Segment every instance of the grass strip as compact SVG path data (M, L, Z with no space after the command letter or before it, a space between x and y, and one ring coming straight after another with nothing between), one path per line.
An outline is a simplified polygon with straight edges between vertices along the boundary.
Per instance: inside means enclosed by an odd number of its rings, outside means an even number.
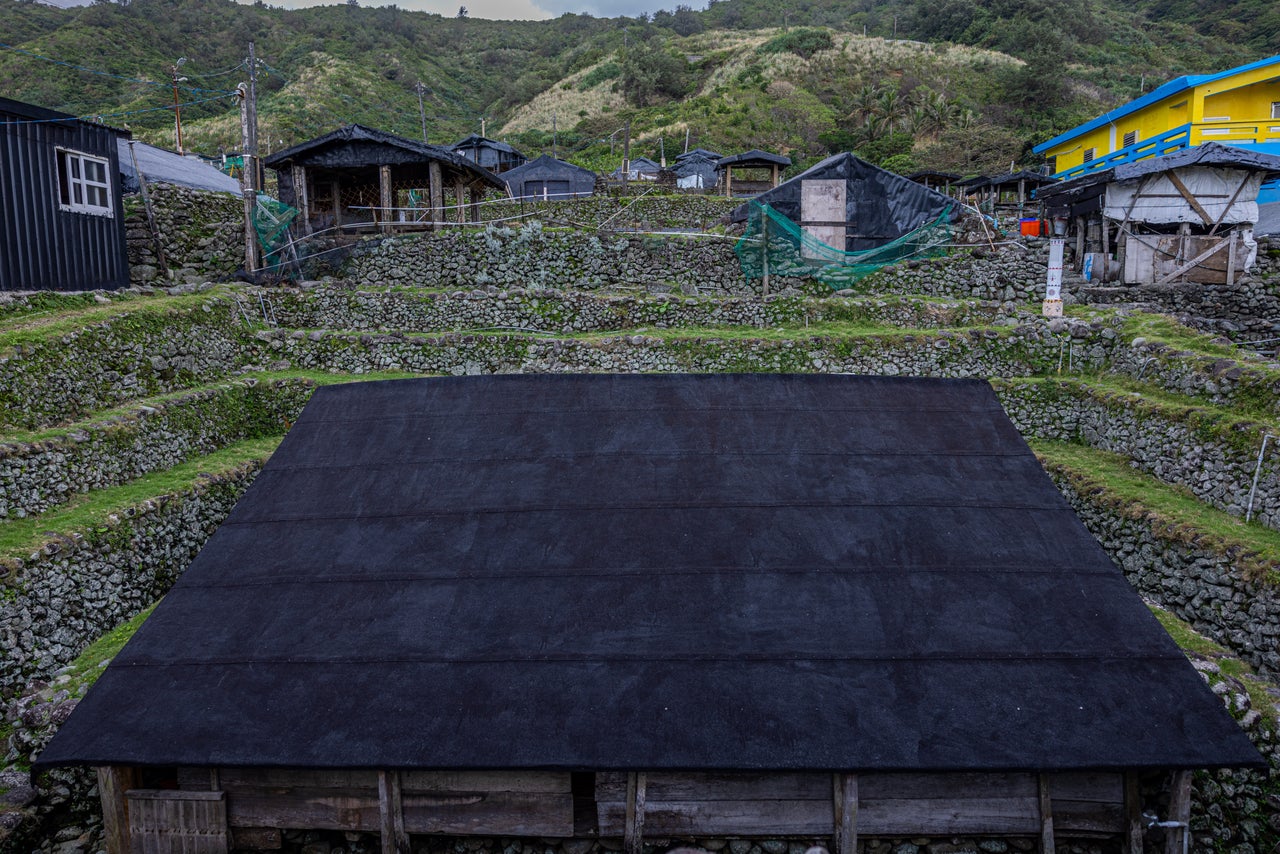
M184 492L192 488L201 475L215 475L231 471L247 462L267 459L278 445L282 436L244 441L164 471L156 472L118 486L76 495L66 503L44 513L20 519L11 519L0 523L0 560L26 558L41 547L50 533L61 535L104 525L109 515L119 513L148 499Z
M226 296L229 292L225 287L176 296L162 294L81 309L61 311L36 317L30 315L0 324L0 353L19 345L40 343L69 334L108 320L125 318L139 314L162 314L196 307L217 296Z
M1270 585L1280 584L1280 533L1256 523L1250 523L1204 504L1183 488L1172 486L1133 469L1126 457L1074 444L1033 440L1028 442L1046 469L1063 475L1078 492L1106 505L1130 518L1148 520L1162 535L1183 543L1230 556L1248 579Z

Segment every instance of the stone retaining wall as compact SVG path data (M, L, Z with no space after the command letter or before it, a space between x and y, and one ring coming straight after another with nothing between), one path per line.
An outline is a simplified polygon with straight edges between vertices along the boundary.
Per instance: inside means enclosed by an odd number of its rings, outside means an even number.
M313 381L302 379L277 380L264 383L248 379L148 404L104 420L86 423L67 433L61 433L36 441L0 445L0 519L39 513L65 502L74 494L110 487L155 471L163 470L245 439L279 435L295 420L316 386Z
M714 225L742 203L742 199L728 199L722 196L689 194L665 195L652 192L642 195L616 196L595 196L572 200L546 201L489 201L480 206L480 221L491 221L523 216L538 216L548 223L557 222L582 226L592 229L686 229L704 229Z
M105 525L75 533L62 531L29 559L0 565L0 642L6 654L0 661L0 697L9 697L35 677L47 676L75 658L91 641L138 612L165 593L232 508L262 466L258 460L222 474L207 476L180 493L155 497L110 517Z
M216 380L253 361L255 351L233 298L212 297L177 308L160 304L120 314L61 335L26 344L0 355L0 428L34 429L70 421L129 400L171 392Z
M603 288L719 295L746 295L760 292L760 281L745 281L730 239L717 237L595 235L578 231L546 230L533 221L520 228L491 227L482 232L446 232L373 238L356 247L342 266L340 276L365 286L466 287L593 289ZM770 284L775 293L791 287L818 294L831 293L825 286L805 280L777 278Z
M570 334L589 331L617 331L641 327L674 328L738 326L757 328L793 328L827 322L862 322L917 328L990 325L1015 318L1002 313L998 304L973 300L938 301L912 297L892 297L876 300L836 298L818 299L778 295L713 299L672 296L642 297L578 291L515 288L507 290L427 291L361 288L333 284L301 290L267 292L275 317L285 327L339 330L392 330L426 332L449 330L526 330Z
M201 191L166 183L147 184L156 226L170 273L168 282L162 275L155 241L140 193L125 198L125 225L131 284L137 285L214 281L230 281L245 262L243 198L232 194Z
M417 373L469 374L530 372L813 372L960 377L1001 377L1026 376L1047 370L1058 359L1059 341L1035 325L998 332L994 330L943 331L850 337L816 335L804 338L679 337L665 338L649 334L551 340L527 336L454 334L432 336L378 335L274 330L258 333L276 356L297 368L354 374L376 371L407 371ZM1101 368L1108 352L1100 345L1098 358L1082 354L1077 363L1082 368Z
M1253 665L1261 675L1273 680L1280 677L1280 591L1272 580L1245 574L1240 565L1241 555L1234 549L1202 540L1188 533L1175 530L1141 506L1107 493L1105 485L1080 482L1069 472L1048 460L1045 467L1084 524L1123 571L1136 590ZM1280 570L1280 558L1271 555L1271 573Z
M1245 516L1262 437L1271 429L1268 425L1229 418L1227 414L1189 405L1177 406L1157 403L1134 394L1098 390L1080 382L1048 379L1034 382L993 382L1006 412L1024 436L1084 444L1128 457L1136 467L1168 483L1188 488L1199 500L1238 517ZM1271 528L1280 529L1280 447L1264 459L1253 503L1253 518Z

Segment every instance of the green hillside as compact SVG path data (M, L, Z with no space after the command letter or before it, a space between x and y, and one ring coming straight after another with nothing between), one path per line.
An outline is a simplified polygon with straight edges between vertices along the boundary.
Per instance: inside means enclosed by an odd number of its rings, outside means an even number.
M243 62L252 39L259 55L260 135L264 152L278 150L351 121L411 136L422 134L417 87L421 82L429 141L446 144L483 127L534 154L551 149L596 169L617 166L622 130L629 120L642 153L655 157L686 141L724 151L758 147L789 152L801 165L833 151L850 149L898 169L931 166L969 172L1034 162L1030 145L1179 74L1222 69L1280 51L1279 13L1270 4L1240 0L1212 15L1183 0L1151 0L1124 7L1095 0L984 0L919 0L903 6L870 0L804 0L781 7L761 0L714 0L704 12L683 7L651 16L605 19L571 13L549 21L488 21L349 4L290 10L223 0L135 0L62 10L19 0L0 0L0 73L8 96L130 127L140 139L173 146L172 70L177 60L186 147L211 154L240 148L236 100L228 95L248 74Z

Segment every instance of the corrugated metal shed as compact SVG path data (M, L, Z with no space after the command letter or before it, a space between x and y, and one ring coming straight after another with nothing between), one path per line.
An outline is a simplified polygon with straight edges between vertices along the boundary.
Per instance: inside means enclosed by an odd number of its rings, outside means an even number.
M116 139L125 132L36 106L0 97L0 290L61 290L114 289L128 285L128 269Z

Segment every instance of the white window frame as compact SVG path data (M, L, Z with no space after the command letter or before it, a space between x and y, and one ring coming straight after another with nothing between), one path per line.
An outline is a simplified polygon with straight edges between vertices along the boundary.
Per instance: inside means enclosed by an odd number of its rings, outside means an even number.
M1271 103L1271 119L1280 119L1280 101L1276 101Z
M57 189L60 210L99 216L114 217L113 198L109 160L71 149L57 148ZM91 177L89 165L100 167L103 178Z

